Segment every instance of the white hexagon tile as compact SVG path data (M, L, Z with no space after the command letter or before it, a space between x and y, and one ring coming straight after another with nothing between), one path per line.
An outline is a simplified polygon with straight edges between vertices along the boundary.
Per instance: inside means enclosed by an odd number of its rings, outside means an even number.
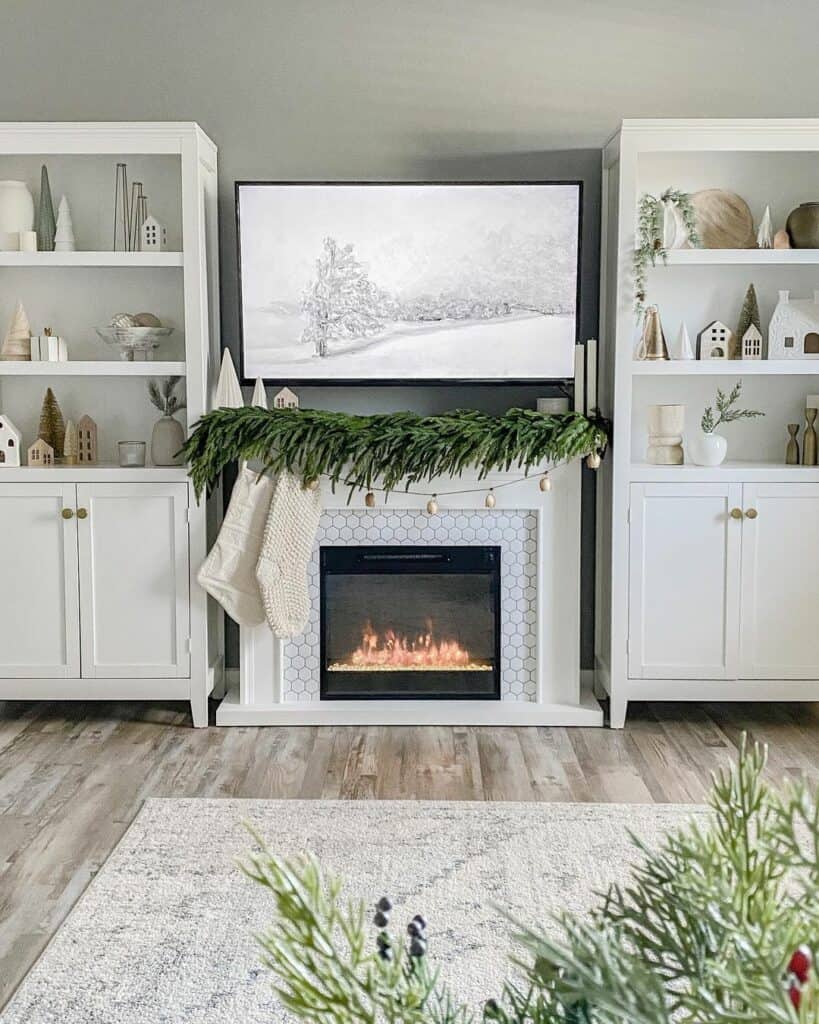
M470 545L493 544L501 547L501 695L504 700L531 701L536 700L536 624L537 518L535 512L522 510L480 510L446 511L434 516L415 511L349 510L326 510L321 516L315 548L308 568L308 584L311 608L308 624L303 634L283 644L284 699L294 701L314 701L319 699L319 573L318 552L320 545Z

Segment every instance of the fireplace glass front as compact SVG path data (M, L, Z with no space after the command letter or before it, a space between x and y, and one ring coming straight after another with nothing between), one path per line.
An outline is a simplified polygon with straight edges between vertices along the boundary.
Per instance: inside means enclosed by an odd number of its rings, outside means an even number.
M390 546L320 547L321 672L321 699L500 699L500 547L396 547Z

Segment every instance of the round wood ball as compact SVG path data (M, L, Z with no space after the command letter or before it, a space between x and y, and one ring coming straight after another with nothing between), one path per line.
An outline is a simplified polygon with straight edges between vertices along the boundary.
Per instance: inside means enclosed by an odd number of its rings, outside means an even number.
M160 319L153 314L148 312L143 312L133 315L134 325L142 327L152 327L157 328L162 326Z
M438 503L433 496L428 502L426 508L428 514L433 515L437 514L439 510Z
M756 248L756 239L751 211L744 199L735 193L720 189L707 189L695 193L691 198L691 204L694 211L696 225L701 247L707 249L743 249Z
M368 492L365 496L365 503L366 507L371 508L375 507L376 501L375 494L372 492Z
M551 489L552 483L551 479L548 474L544 474L541 478L539 482L539 487L542 492L547 492Z
M592 452L587 456L586 463L589 468L593 470L599 469L601 462L601 457L598 452Z
M496 498L493 492L491 491L486 495L485 502L485 507L491 509L496 506Z

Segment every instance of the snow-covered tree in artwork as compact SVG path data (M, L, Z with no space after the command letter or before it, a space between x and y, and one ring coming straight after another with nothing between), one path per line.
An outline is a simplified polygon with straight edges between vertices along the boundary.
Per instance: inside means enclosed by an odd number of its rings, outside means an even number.
M340 246L333 237L324 238L322 255L316 262L316 275L302 296L302 310L309 320L301 335L302 342L313 344L318 357L328 356L330 341L347 338L360 338L377 333L384 327L384 314L389 303L387 297L369 279L365 269L355 256L351 244Z

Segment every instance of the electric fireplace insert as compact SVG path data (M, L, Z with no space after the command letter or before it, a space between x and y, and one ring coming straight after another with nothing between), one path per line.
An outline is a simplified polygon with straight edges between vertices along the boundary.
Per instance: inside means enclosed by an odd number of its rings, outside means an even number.
M320 547L320 647L321 673L320 694L322 699L500 699L500 547L388 546Z

